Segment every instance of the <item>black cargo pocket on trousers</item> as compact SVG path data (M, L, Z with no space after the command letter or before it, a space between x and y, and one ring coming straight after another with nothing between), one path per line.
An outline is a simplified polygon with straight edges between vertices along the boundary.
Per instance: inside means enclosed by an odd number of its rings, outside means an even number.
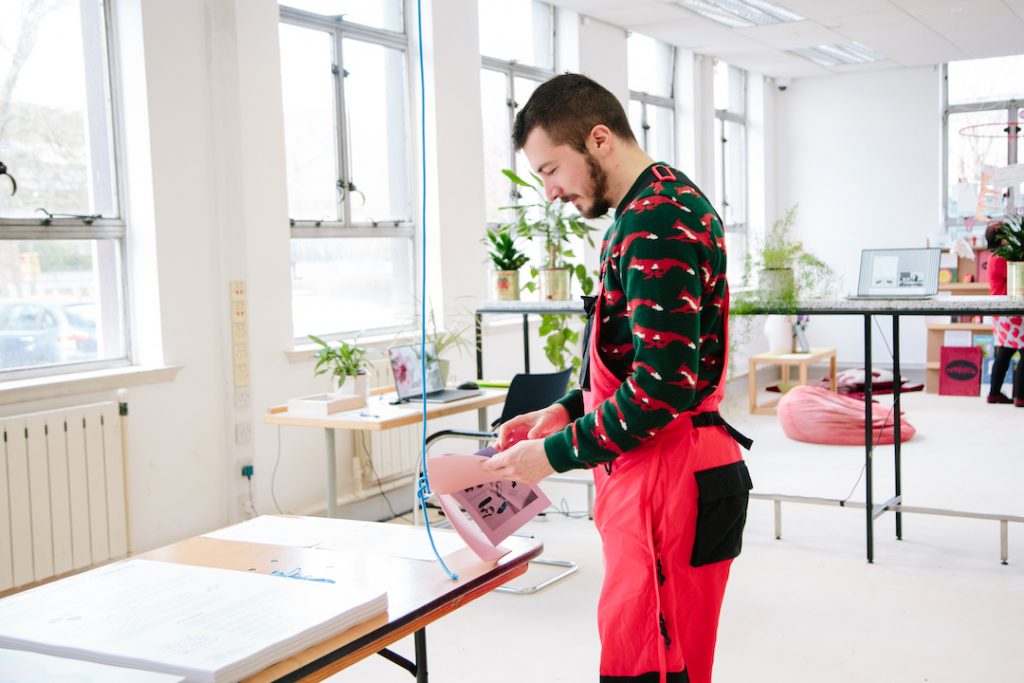
M690 562L692 566L697 567L737 557L741 550L742 536L752 482L746 465L742 460L730 464L695 472L698 494L698 507L695 538Z

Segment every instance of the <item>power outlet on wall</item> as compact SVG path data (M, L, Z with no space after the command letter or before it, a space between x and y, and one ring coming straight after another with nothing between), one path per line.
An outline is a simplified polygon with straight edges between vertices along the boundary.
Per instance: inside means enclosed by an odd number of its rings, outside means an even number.
M252 427L251 422L246 421L240 422L235 425L235 441L237 445L246 445L250 443L252 438Z

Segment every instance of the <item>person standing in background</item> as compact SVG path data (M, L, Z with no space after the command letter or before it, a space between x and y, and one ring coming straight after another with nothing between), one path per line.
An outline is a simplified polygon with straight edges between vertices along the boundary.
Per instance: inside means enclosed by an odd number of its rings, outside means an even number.
M1016 407L1024 407L1024 350L1024 316L993 316L994 358L991 374L990 392L986 400L991 404L1007 404L1012 402ZM990 257L988 269L988 278L990 295L1007 295L1007 271L1006 260L993 253ZM1003 394L1001 389L1012 358L1020 351L1012 383L1012 399ZM998 230L1002 226L1002 222L995 222L988 225L985 232L987 246L990 251L999 246Z

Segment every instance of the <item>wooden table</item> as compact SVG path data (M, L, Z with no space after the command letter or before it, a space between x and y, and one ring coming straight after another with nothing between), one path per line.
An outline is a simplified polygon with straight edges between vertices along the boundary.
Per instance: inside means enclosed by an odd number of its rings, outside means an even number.
M501 543L511 551L496 562L483 562L466 547L445 556L445 562L460 578L452 581L436 563L402 557L398 542L373 553L350 552L231 541L199 536L143 554L142 558L202 566L268 573L276 569L299 567L313 575L322 567L343 567L352 575L355 589L360 576L372 579L378 586L383 579L388 595L388 611L318 643L312 643L305 651L288 658L245 680L251 683L274 681L319 681L377 652L409 670L419 683L427 681L425 628L429 624L527 571L529 560L541 554L542 544L537 540L512 536ZM411 633L415 635L416 663L411 662L384 648ZM331 520L343 535L346 528L364 527L369 523L346 520ZM427 533L421 527L398 527L411 538ZM396 525L383 525L394 534Z
M325 436L327 517L337 517L336 460L334 430L341 429L357 431L381 431L420 423L424 421L462 413L474 410L478 411L478 428L482 431L487 429L486 407L503 404L507 393L506 389L484 389L480 395L444 403L426 403L425 415L422 402L413 402L394 405L388 403L390 394L375 390L367 406L358 410L342 412L324 416L289 411L286 405L276 406L269 409L264 419L267 424L323 428ZM432 439L428 436L428 444Z
M759 365L778 365L782 367L781 382L786 385L791 382L790 371L795 365L799 370L799 385L806 385L808 381L808 367L812 364L828 360L831 385L831 390L836 393L836 348L811 348L809 353L781 353L765 352L754 355L749 358L749 413L754 414L774 414L777 401L770 403L758 405L757 398L756 372Z

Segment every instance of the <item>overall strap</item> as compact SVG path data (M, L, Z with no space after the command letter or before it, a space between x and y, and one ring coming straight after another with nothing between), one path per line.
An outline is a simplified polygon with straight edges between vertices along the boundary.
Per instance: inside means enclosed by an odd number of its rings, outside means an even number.
M749 451L754 441L744 435L727 423L717 410L694 414L691 418L692 427L723 426L732 438L745 449Z

